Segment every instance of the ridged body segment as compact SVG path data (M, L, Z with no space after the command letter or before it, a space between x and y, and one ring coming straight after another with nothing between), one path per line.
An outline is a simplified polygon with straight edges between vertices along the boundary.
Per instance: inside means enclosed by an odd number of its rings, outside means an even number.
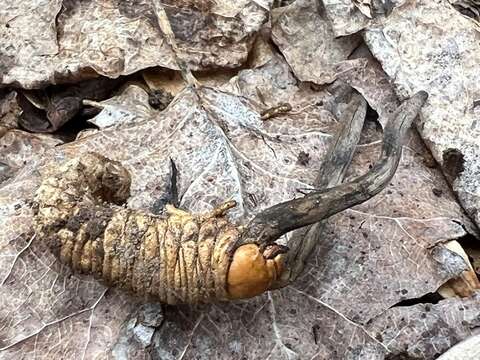
M143 297L153 297L168 304L185 303L203 303L228 299L226 286L229 263L228 249L240 236L239 230L224 217L224 210L203 214L193 214L171 207L167 207L167 215L162 217L135 210L127 209L114 204L124 202L129 196L130 178L128 173L119 163L105 158L97 154L88 154L83 157L66 163L55 175L46 178L36 193L35 201L36 205L35 228L38 236L45 241L62 262L71 266L75 271L93 275L104 280L106 284L117 286Z

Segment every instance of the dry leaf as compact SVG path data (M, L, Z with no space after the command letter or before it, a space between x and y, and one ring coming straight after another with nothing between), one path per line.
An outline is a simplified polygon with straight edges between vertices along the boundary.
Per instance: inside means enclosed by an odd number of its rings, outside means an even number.
M353 0L353 4L359 9L361 13L367 17L367 18L372 19L372 0Z
M438 163L442 165L445 174L451 183L463 206L476 223L480 225L480 186L479 182L480 164L478 157L480 150L480 123L478 119L480 112L480 83L479 79L480 47L478 40L478 32L470 21L462 16L446 2L420 1L403 6L391 14L382 26L372 28L366 31L365 36L367 44L376 58L381 62L385 71L392 79L400 96L405 97L419 90L426 90L429 94L429 99L417 124L417 128Z
M450 3L463 15L473 20L480 30L480 1L476 0L449 0Z
M378 329L380 333L378 338L388 345L391 350L401 359L437 359L438 355L458 342L478 332L480 321L478 314L479 293L469 299L448 299L435 304L425 303L407 307L396 307L388 310L382 318L374 320L369 326L369 330ZM467 357L460 357L461 359L470 359ZM469 354L465 351L464 355Z
M279 48L299 80L304 81L310 81L320 84L332 83L341 73L348 72L360 65L358 61L348 60L348 57L360 42L359 35L342 38L336 38L329 23L322 15L322 10L316 0L299 0L286 7L273 10L273 16L275 20L272 30L272 39ZM307 52L302 50L306 48L310 50Z
M336 36L342 36L354 34L383 20L383 18L387 17L397 8L408 2L408 0L323 0L327 17L331 21L333 30Z
M464 260L468 267L458 278L451 279L439 288L438 292L445 298L456 297L454 296L467 297L472 296L475 292L480 290L480 282L471 264L467 254L460 244L456 241L451 241L444 245L450 250L460 255Z
M39 1L21 0L7 0L0 10L1 27L0 34L0 83L19 85L26 88L37 88L49 83L70 82L99 75L111 77L130 74L149 67L160 66L173 69L177 69L170 47L164 40L153 12L151 2L146 0L132 2L115 0L102 1L56 0ZM165 1L164 4L180 49L179 56L194 70L237 67L245 62L255 34L267 19L269 1L258 2L224 0L215 2L205 0L194 2ZM233 16L225 17L219 8L228 8Z
M18 104L18 96L16 92L12 92L5 90L0 90L0 126L6 129L13 129L18 127L18 120L21 110L20 106Z
M472 336L468 338L456 345L451 349L437 359L438 360L456 360L473 359L480 358L480 334Z

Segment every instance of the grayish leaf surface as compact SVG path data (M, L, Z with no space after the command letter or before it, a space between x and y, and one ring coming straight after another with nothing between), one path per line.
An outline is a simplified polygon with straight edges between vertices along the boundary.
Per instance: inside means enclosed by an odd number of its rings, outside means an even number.
M392 11L397 7L399 7L408 2L408 0L374 0L370 1L360 0L323 0L327 17L332 23L333 30L336 36L343 36L356 33L371 25L375 24L386 16L389 16Z
M336 39L329 22L322 15L321 7L316 0L299 0L286 7L273 10L273 14L275 21L272 30L272 39L290 64L297 78L302 81L310 81L320 84L330 83L336 79L340 73L347 72L358 65L356 61L346 60L360 42L360 37L354 36ZM308 47L308 52L302 51Z
M83 132L74 142L63 144L55 137L30 134L8 127L18 114L14 97L0 97L0 315L0 359L20 358L211 359L367 359L402 358L434 359L457 342L478 332L480 311L478 294L471 298L442 300L435 304L424 304L422 298L467 268L463 259L442 245L450 240L460 238L475 229L458 204L440 170L431 165L431 156L415 131L410 132L397 174L385 191L366 203L332 217L300 280L286 288L246 301L200 306L163 307L155 303L143 304L127 294L103 286L91 277L75 275L60 264L32 232L31 200L41 178L66 159L92 150L122 162L132 173L132 195L127 206L148 211L167 191L170 173L169 162L173 158L179 171L179 192L182 207L195 211L204 211L227 199L236 199L239 205L230 215L234 221L244 222L266 207L301 195L299 191L311 188L320 164L352 94L345 82L360 92L377 112L382 125L398 102L387 75L364 48L353 52L360 38L354 36L339 40L333 36L366 26L356 8L347 27L341 11L332 16L332 2L325 1L326 15L333 20L333 32L322 12L312 1L303 0L276 11L273 38L287 61L273 51L263 37L256 40L247 68L226 82L231 74L214 77L203 74L210 86L198 89L184 88L180 80L144 75L148 82L170 90L177 96L163 112L149 108L147 92L133 83L119 95L100 104L105 108L91 121L100 128ZM0 62L9 65L2 82L12 82L14 77L27 87L53 80L53 69L67 61L75 77L91 76L85 64L112 77L152 63L173 68L171 54L150 22L148 6L122 6L112 1L64 1L65 9L60 13L59 2L7 3L8 14L22 14L19 25L42 17L37 50L50 49L53 54ZM171 20L181 48L193 42L187 60L192 68L236 65L245 59L250 39L242 35L255 33L267 15L268 1L216 2L208 11L233 42L224 45L217 57L212 55L215 45L202 37L205 33L185 34L194 16L198 29L211 29L199 14L179 7ZM421 31L411 25L412 9L407 6L394 9L383 28L369 30L365 38L402 96L411 94L429 69L422 64L423 73L408 61L409 51L431 51L407 45L401 67L394 60L393 52L377 53L375 31L395 34L395 26L404 25L410 31ZM349 178L363 174L379 155L382 128L370 120L365 127ZM467 108L457 105L447 84L453 109L448 110L439 90L431 86L431 104L443 104L439 113L431 106L422 114L425 125L441 112L456 115ZM260 112L288 101L292 110L263 122ZM91 34L81 34L79 44L69 38L83 26L90 32L106 26L89 47L82 47ZM435 32L447 37L442 14L461 24L469 19L433 11L441 25ZM429 144L435 155L435 141L454 129L442 123ZM88 57L99 48L110 49L104 57ZM117 30L142 43L130 46ZM55 23L61 30L58 44L52 40ZM427 9L438 11L440 5L421 3ZM477 89L471 77L464 89ZM474 67L456 59L466 72ZM58 18L40 15L53 9ZM437 66L448 53L439 51ZM472 41L474 32L462 34ZM476 100L474 92L464 97ZM61 47L70 41L72 48ZM336 80L332 85L317 86Z
M480 124L478 120L480 113L480 73L479 69L480 45L478 41L479 32L472 22L460 14L446 1L418 1L414 4L408 4L392 13L383 25L371 28L365 32L365 38L368 45L394 83L399 94L405 97L421 89L429 92L429 99L416 126L436 160L441 164L447 177L452 184L463 206L476 222L480 225L480 186L479 182L480 164L478 157L480 150Z

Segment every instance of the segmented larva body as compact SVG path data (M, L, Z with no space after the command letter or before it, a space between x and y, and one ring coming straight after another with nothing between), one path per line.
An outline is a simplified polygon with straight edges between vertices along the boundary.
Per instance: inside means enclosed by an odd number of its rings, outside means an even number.
M157 216L115 205L123 202L129 197L130 175L119 163L105 158L97 154L89 153L81 158L68 162L53 175L45 179L36 193L35 227L38 237L48 242L49 246L62 262L71 266L75 271L93 275L104 280L107 284L117 286L144 297L153 297L168 304L185 303L203 303L252 296L264 291L276 277L279 270L278 261L264 259L254 247L245 246L242 252L248 254L247 269L261 269L252 275L254 280L246 279L251 286L245 291L243 264L244 258L240 256L233 266L231 249L241 234L241 230L226 219L225 212L233 205L229 202L207 214L192 214L167 205L167 216ZM232 265L232 273L228 273Z

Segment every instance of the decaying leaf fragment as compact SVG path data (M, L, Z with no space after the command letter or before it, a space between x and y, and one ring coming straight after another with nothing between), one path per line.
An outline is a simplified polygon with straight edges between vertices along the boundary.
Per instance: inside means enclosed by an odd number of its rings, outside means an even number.
M18 120L21 110L21 109L18 103L18 93L4 89L0 91L0 127L6 129L4 130L18 128Z
M32 134L13 129L6 130L0 137L0 186L5 186L5 182L14 178L22 173L22 169L26 166L33 166L41 162L43 156L49 153L51 148L62 143L60 139L40 134Z
M480 282L465 251L457 241L451 241L445 245L448 249L460 255L464 259L467 269L462 273L460 277L450 280L445 284L440 287L438 291L444 298L448 298L457 296L464 297L471 297L476 291L480 291Z
M352 0L354 4L360 11L363 14L367 17L371 19L372 17L372 0Z
M472 19L476 22L479 27L480 25L480 1L476 0L449 0L452 5L461 13L465 16L466 16Z
M475 359L480 357L480 334L476 334L462 341L454 346L436 360L454 360L471 359Z
M407 0L323 0L327 18L331 21L333 30L336 36L343 36L357 33L364 29L381 22L386 17L387 17L397 8L408 2Z
M456 343L477 333L480 322L477 305L480 299L478 293L469 298L459 299L447 299L436 304L426 303L421 303L410 306L399 306L388 309L382 317L372 321L369 325L370 330L378 329L378 335L396 357L410 359L441 359L440 355ZM469 359L463 356L458 359ZM462 354L466 356L468 352Z
M120 86L124 81L123 79L110 79L104 78L94 79L83 81L73 85L66 85L50 86L43 90L20 92L19 97L19 102L22 109L22 114L19 120L20 127L33 132L43 132L47 133L56 131L81 112L84 108L83 100L86 99L98 101L106 99L112 94L114 89Z

